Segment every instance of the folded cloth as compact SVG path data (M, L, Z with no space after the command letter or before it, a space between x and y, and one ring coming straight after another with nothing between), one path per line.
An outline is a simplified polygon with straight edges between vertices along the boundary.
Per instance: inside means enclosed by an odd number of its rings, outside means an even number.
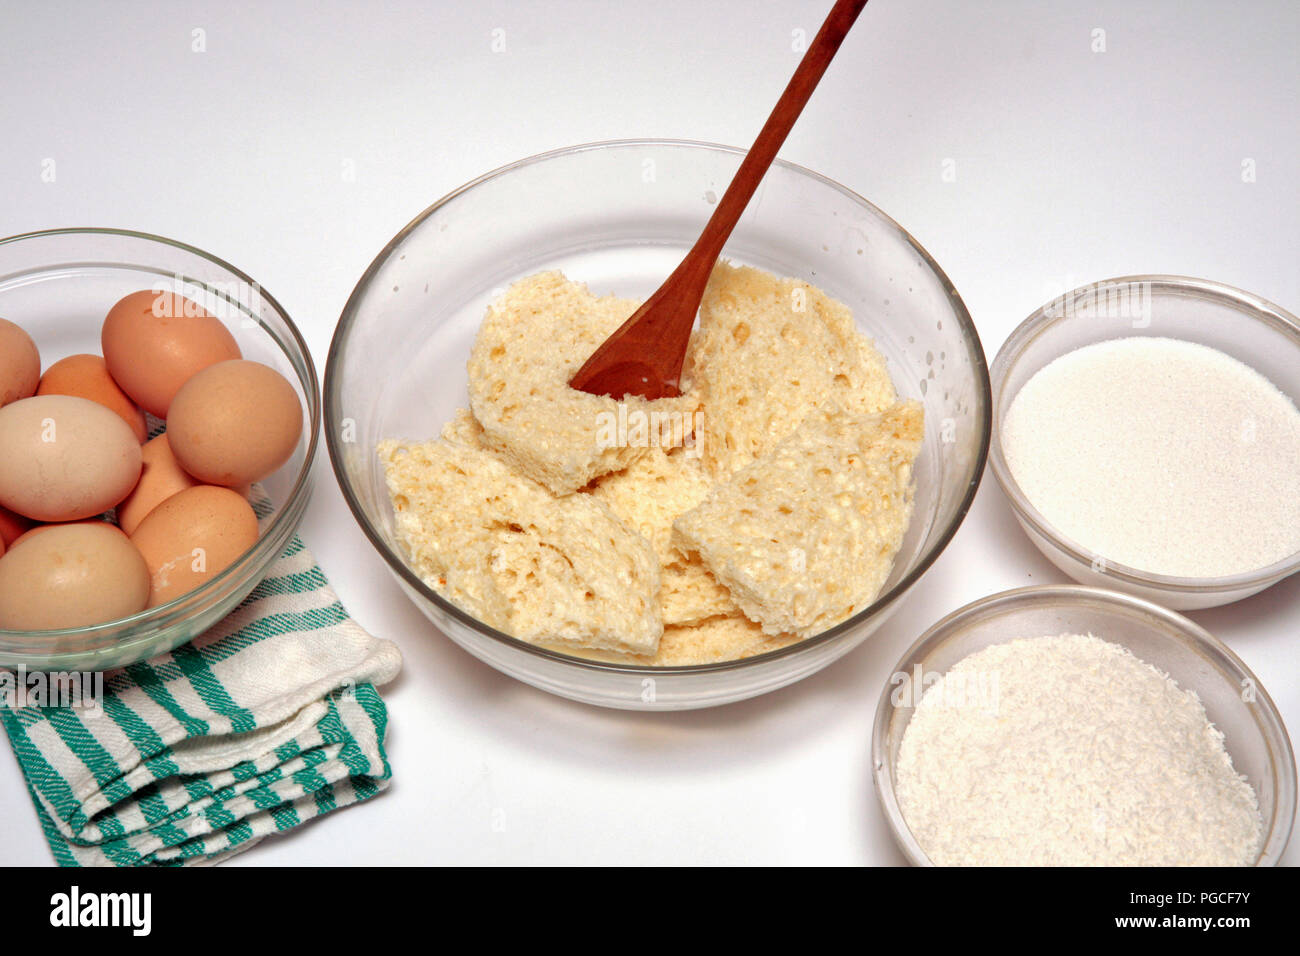
M0 717L21 767L49 845L59 865L174 865L216 862L276 832L286 831L332 810L368 799L386 788L391 774L384 747L387 711L375 688L395 677L402 661L395 644L372 637L349 617L309 551L296 537L250 596L220 624L169 654L104 673L102 697L68 706L16 706L16 698L0 702Z

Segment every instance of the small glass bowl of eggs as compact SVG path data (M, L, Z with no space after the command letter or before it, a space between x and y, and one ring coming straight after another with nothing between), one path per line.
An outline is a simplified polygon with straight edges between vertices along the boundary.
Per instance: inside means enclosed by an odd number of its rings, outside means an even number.
M301 335L281 306L247 275L200 250L160 237L118 230L76 229L32 233L0 241L0 666L45 671L103 670L147 659L193 639L221 620L247 596L290 542L307 506L320 414L316 371Z

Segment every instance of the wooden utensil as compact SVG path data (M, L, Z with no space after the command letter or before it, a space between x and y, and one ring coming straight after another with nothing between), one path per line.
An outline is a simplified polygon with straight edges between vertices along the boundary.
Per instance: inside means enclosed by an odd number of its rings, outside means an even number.
M837 0L796 70L694 246L660 288L600 346L569 381L572 387L586 392L620 398L628 394L654 399L679 395L679 380L691 330L709 277L721 251L760 182L867 0Z

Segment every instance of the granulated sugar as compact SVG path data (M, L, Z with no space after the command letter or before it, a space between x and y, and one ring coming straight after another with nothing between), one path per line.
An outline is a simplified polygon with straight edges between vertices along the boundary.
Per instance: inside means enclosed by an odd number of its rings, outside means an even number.
M925 691L905 731L897 761L897 795L906 823L931 860L938 865L1250 865L1258 853L1261 825L1256 796L1248 782L1235 772L1219 731L1210 722L1197 696L1120 646L1088 634L1020 639L989 647L963 659Z
M1252 368L1208 346L1166 338L1133 337L1092 344L1058 358L1031 377L1012 401L1002 426L1002 449L1011 473L1031 503L1059 531L1098 557L1145 571L1173 576L1216 577L1252 571L1300 552L1300 412L1287 396Z

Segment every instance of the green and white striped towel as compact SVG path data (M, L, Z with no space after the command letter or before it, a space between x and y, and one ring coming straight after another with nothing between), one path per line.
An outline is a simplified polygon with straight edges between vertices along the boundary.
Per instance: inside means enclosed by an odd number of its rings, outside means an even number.
M368 799L387 787L391 773L384 748L387 711L375 688L396 676L402 661L395 644L370 636L349 617L309 551L296 538L249 597L219 625L169 654L104 674L104 697L87 707L12 707L0 702L0 714L56 861L62 865L174 865L216 862L274 833L288 830L332 810Z

